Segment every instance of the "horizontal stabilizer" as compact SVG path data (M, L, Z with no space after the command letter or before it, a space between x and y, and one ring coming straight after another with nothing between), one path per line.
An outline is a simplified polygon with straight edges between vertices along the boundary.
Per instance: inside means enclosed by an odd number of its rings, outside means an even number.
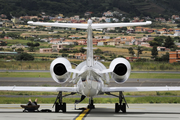
M86 29L88 28L88 24L72 23L58 23L42 22L38 22L28 21L27 23L31 25L47 26L60 27L75 28ZM148 22L144 22L128 23L103 23L95 24L91 24L92 29L108 28L111 27L109 28L117 27L121 27L136 26L149 25L153 22L150 21L146 21Z
M97 24L92 24L92 29L106 28L110 28L109 27L111 28L116 27L125 27L136 26L149 25L153 23L150 21L146 21L148 22L142 22L128 23L111 23Z
M61 27L74 28L87 29L88 25L89 24L83 24L69 23L57 23L43 22L38 22L28 21L27 23L31 25L47 26L57 27Z

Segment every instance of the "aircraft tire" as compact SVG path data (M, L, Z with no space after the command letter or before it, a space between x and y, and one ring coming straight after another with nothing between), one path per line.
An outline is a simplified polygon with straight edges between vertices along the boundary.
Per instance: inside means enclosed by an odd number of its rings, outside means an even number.
M55 112L59 112L59 106L57 102L55 105Z
M65 113L66 111L66 103L63 103L62 108L62 112Z
M115 113L118 113L119 111L119 104L117 103L115 103Z
M126 105L127 104L123 103L122 108L122 112L125 113L126 113Z

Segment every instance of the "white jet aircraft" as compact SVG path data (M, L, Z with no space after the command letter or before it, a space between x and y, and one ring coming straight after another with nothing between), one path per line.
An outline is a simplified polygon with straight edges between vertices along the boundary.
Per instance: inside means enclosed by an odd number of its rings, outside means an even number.
M72 94L78 93L82 95L80 100L75 101L76 104L81 102L85 97L89 97L89 103L88 108L95 108L93 101L93 97L97 95L106 93L107 95L111 95L115 96L119 98L119 103L115 103L115 112L119 112L120 110L125 113L126 111L126 105L128 106L124 97L123 92L132 91L173 91L180 90L180 87L124 87L108 87L110 79L109 74L110 73L112 79L117 83L121 84L127 81L130 75L131 71L131 65L126 59L122 58L117 58L112 61L108 69L100 62L93 59L93 53L92 30L95 29L114 27L119 27L136 26L147 25L151 24L151 21L134 23L117 23L97 24L93 24L91 19L89 19L87 24L60 23L53 23L35 22L29 21L28 24L33 25L47 26L60 27L87 29L87 57L86 61L81 63L73 70L71 64L66 58L58 58L53 61L50 66L50 72L52 77L56 82L61 84L67 82L73 72L72 80L70 82L74 82L74 87L36 87L14 86L9 87L5 86L0 86L0 90L17 91L55 91L59 93L54 104L55 106L55 112L59 112L59 109L66 113L66 103L62 103L62 98ZM66 95L62 97L62 92L71 92L71 94ZM119 96L111 94L111 92L119 92Z

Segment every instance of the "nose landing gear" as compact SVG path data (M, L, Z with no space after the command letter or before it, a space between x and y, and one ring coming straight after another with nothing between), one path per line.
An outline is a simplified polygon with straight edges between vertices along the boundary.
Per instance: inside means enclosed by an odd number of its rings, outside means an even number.
M89 105L86 107L90 109L95 109L95 105L93 103L93 99L91 98L89 98Z

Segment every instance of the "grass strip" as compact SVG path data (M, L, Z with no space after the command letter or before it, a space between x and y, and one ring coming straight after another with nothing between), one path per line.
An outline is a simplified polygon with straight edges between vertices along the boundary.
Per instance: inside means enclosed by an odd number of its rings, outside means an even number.
M1 72L0 75L0 77L17 77L24 78L22 77L33 78L39 78L37 77L46 78L51 78L51 77L50 73L44 72Z
M127 97L126 99L128 104L129 103L180 103L180 97L154 97L148 96L150 97ZM0 97L0 104L26 104L28 102L28 98L23 98L25 97L19 98L20 97L16 98L2 97ZM94 98L94 103L113 103L113 104L118 102L118 98ZM38 104L45 103L53 104L56 98L38 98ZM81 98L63 98L63 102L70 103L74 103L75 101L76 100ZM80 103L88 103L88 98L87 98ZM30 99L34 100L35 98L33 97Z
M51 77L50 73L36 72L0 72L0 77L19 77L23 78L21 77L36 78L40 77L43 78L51 78ZM138 79L143 78L150 78L154 79L153 78L168 79L170 78L171 79L178 79L180 78L180 74L163 73L162 73L131 73L130 78L138 78L136 79L140 78Z
M168 79L180 79L180 74L176 74L166 73L131 73L130 78L153 78Z

